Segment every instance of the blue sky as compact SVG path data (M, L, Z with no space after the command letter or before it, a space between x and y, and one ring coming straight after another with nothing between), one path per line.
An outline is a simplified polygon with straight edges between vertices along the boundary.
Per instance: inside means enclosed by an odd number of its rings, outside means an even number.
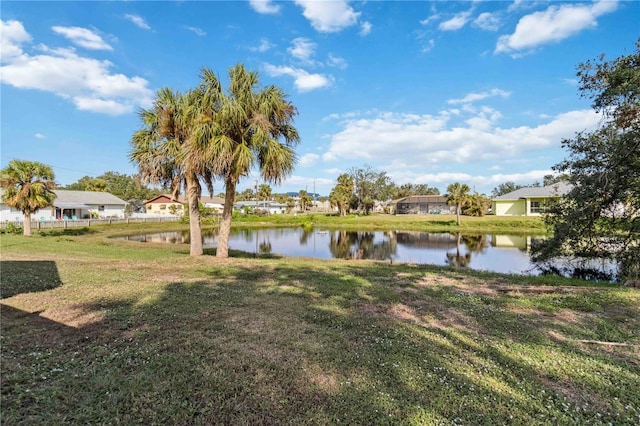
M575 73L577 64L605 53L609 59L633 52L640 32L640 1L435 1L255 1L1 2L1 165L15 158L42 162L53 166L57 181L64 185L109 171L134 174L137 167L128 161L130 135L140 128L137 108L148 106L158 88L167 86L182 92L196 85L203 65L214 70L226 86L228 69L239 61L260 74L261 83L281 86L299 111L295 124L301 136L295 172L275 192L306 190L328 195L339 174L366 165L387 173L397 184L421 182L444 192L448 184L459 181L486 195L506 180L526 185L540 180L568 154L561 148L561 140L597 126L599 118L590 108L588 99L579 98ZM254 175L240 182L239 190L254 186ZM222 182L216 183L215 193L223 191Z

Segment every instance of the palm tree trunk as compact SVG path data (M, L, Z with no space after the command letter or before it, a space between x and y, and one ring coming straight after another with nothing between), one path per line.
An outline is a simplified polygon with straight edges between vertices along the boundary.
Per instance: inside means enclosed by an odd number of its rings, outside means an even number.
M460 204L456 204L456 210L457 222L457 226L460 226L461 222L460 221Z
M218 243L216 253L216 258L228 258L228 247L233 211L233 204L235 196L236 181L233 178L225 179L225 202L218 235Z
M199 203L199 193L197 177L193 175L186 175L187 187L187 195L189 212L190 232L190 256L200 256L203 254L202 235L200 219Z
M29 213L24 213L23 233L24 236L31 236L31 214Z

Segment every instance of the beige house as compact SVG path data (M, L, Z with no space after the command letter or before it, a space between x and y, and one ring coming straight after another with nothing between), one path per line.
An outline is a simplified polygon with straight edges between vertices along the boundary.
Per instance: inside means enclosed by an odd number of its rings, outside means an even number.
M539 216L546 212L552 201L567 194L572 188L571 184L564 182L559 182L548 186L540 187L531 187L521 188L515 191L496 197L492 201L492 209L496 216Z
M178 197L177 199L167 194L162 194L144 202L147 214L162 215L182 215L188 204L186 197L182 196ZM219 197L209 197L201 196L200 201L204 206L204 207L213 209L217 213L221 213L224 205L224 200Z
M184 207L182 201L166 194L162 194L144 202L145 208L147 214L162 215L182 215Z

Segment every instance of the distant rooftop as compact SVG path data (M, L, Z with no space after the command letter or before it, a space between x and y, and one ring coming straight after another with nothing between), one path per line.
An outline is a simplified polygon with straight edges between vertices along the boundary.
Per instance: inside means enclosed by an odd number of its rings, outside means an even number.
M539 187L527 187L518 189L509 193L492 198L495 200L515 200L525 198L534 198L538 197L542 198L547 197L554 197L566 195L574 186L567 182L558 182L551 185Z

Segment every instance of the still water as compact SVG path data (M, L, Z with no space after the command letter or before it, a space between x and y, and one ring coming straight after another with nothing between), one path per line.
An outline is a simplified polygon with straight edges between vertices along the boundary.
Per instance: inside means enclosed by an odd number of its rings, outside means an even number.
M233 229L229 242L229 249L252 253L319 258L362 259L383 260L404 263L447 265L504 273L536 275L541 272L530 261L528 250L534 237L515 235L465 235L445 233L432 233L397 231L375 231L367 232L319 229L305 230L301 228L279 228L275 229ZM120 238L140 242L186 244L190 241L188 231L128 236ZM203 238L203 247L217 247L217 232L205 232Z

